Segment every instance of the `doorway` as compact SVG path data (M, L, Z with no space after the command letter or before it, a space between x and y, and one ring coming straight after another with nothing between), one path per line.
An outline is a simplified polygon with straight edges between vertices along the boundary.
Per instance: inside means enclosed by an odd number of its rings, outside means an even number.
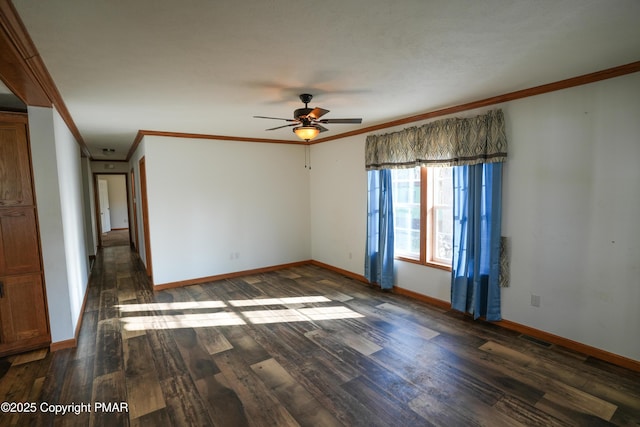
M126 246L131 244L129 219L127 179L127 173L116 173L112 174L95 174L96 202L96 211L98 235L98 247Z

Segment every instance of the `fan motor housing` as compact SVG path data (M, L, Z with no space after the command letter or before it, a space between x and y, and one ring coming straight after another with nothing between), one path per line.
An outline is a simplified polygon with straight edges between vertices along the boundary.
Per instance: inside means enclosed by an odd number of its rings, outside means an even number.
M295 119L299 119L301 117L305 117L314 109L310 108L299 108L294 111L294 117Z

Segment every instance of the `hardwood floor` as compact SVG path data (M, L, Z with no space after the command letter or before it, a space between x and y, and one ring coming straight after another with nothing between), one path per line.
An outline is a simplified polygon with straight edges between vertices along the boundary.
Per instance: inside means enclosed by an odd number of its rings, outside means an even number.
M114 229L110 231L101 235L102 245L105 249L107 247L120 246L129 246L129 229Z
M106 247L99 255L92 274L78 348L49 353L43 351L0 359L0 401L35 403L35 414L0 413L0 425L119 426L392 426L640 425L640 373L633 372L485 323L474 322L457 313L444 311L395 294L385 293L321 268L311 265L208 284L155 292L148 289L144 271L128 247ZM48 405L67 405L67 415L56 415Z

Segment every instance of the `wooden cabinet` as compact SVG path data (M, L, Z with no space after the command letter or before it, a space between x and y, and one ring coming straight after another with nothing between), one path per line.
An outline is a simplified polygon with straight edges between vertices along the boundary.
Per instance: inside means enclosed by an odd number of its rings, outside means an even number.
M0 277L16 274L38 272L40 269L40 257L35 215L34 208L28 207L22 207L18 208L0 208Z
M0 113L0 356L46 346L50 343L50 337L38 231L35 201L33 195L31 165L27 135L27 119L25 115Z
M27 141L27 128L26 123L17 123L9 121L6 121L12 119L5 114L0 113L0 207L20 205L25 206L34 206L32 187L29 149Z
M40 274L31 274L27 275L11 276L2 278L0 305L0 347L6 347L5 353L21 350L24 345L35 346L42 342L42 337L48 337L48 328L43 286ZM49 339L43 341L48 344Z

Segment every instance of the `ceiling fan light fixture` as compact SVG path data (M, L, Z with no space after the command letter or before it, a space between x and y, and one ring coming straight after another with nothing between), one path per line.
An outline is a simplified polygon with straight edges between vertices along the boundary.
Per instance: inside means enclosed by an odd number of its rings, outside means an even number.
M308 142L318 136L320 132L319 128L315 126L301 126L293 129L293 131L299 138Z

